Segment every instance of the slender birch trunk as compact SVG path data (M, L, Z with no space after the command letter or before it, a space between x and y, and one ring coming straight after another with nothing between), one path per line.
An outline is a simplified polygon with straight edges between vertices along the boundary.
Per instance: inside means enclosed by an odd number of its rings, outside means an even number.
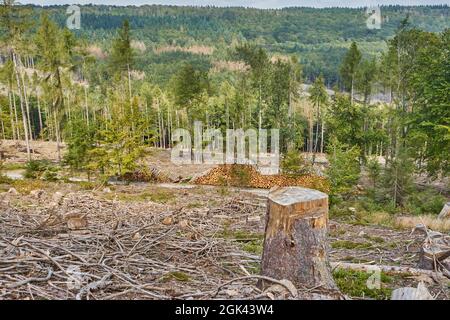
M14 111L14 117L17 130L17 135L16 133L17 140L20 140L21 138L21 134L20 127L19 123L18 116L17 108L15 95L13 91L12 92L13 103Z
M84 86L84 91L85 105L86 119L87 125L89 128L89 116L88 99L87 90L87 86Z
M26 109L27 117L27 121L29 136L30 141L34 140L33 139L33 136L31 124L31 119L29 101L28 96L27 87L25 79L24 72L20 72L22 84L23 91L23 95L25 100ZM20 58L19 61L20 63Z
M324 122L322 118L321 125L321 141L320 152L323 153L324 151Z
M41 140L43 140L43 122L42 118L40 102L40 98L39 98L37 90L36 91L36 95L38 111L39 127L40 131L39 132L40 137L41 135Z
M12 135L12 139L15 140L17 139L16 133L16 129L14 121L13 110L12 95L9 87L8 92L9 110L11 126Z

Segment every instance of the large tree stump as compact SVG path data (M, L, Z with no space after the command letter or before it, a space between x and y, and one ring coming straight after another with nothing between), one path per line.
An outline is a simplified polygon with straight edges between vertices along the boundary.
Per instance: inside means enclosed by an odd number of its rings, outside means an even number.
M308 288L319 287L333 290L337 289L333 279L328 260L328 247L326 239L328 219L328 195L315 190L297 187L286 187L271 190L269 194L266 221L266 226L261 271L262 275L278 279L288 279L298 288Z

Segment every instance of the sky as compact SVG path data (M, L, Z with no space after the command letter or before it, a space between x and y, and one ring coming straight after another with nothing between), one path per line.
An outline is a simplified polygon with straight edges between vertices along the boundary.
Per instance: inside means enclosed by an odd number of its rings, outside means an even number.
M325 7L362 7L378 5L389 5L393 4L404 5L421 5L444 4L450 5L450 0L15 0L24 4L31 3L40 5L71 4L90 4L88 3L111 5L133 5L154 4L177 5L192 5L201 6L212 5L225 7L230 6L239 6L261 8L279 8L296 6L303 7L316 7L320 8Z

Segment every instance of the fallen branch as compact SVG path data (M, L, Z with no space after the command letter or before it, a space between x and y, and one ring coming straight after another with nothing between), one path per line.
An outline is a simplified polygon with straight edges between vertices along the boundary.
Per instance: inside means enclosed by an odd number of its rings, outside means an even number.
M294 298L297 294L296 292L293 292L292 288L289 286L284 282L270 277L258 275L249 275L251 276L247 276L235 278L226 282L222 284L217 288L216 292L213 296L213 297L217 296L220 291L220 289L227 285L231 284L233 282L242 280L253 279L265 280L282 286L288 290Z
M332 269L348 269L357 271L372 272L378 270L388 274L408 274L413 276L426 275L432 277L433 279L437 279L449 281L444 275L443 273L430 270L426 270L409 267L394 266L382 265L375 265L361 264L342 262L331 262Z
M47 276L44 278L40 278L34 277L28 278L19 282L7 285L8 288L14 288L19 287L23 285L27 284L31 282L43 282L48 281L51 277L53 273L53 270L50 268L49 267Z

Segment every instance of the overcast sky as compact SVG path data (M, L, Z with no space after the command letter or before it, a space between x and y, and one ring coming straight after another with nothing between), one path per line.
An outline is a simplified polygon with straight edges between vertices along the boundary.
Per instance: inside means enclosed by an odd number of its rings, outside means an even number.
M240 6L262 8L277 8L297 6L318 7L328 7L332 6L351 7L362 7L374 5L387 5L391 4L408 5L420 5L443 4L450 5L450 0L17 0L17 2L24 3L31 3L43 5L66 4L87 4L92 3L99 4L122 5L162 4L171 5L192 5L203 6L207 5L224 6Z

